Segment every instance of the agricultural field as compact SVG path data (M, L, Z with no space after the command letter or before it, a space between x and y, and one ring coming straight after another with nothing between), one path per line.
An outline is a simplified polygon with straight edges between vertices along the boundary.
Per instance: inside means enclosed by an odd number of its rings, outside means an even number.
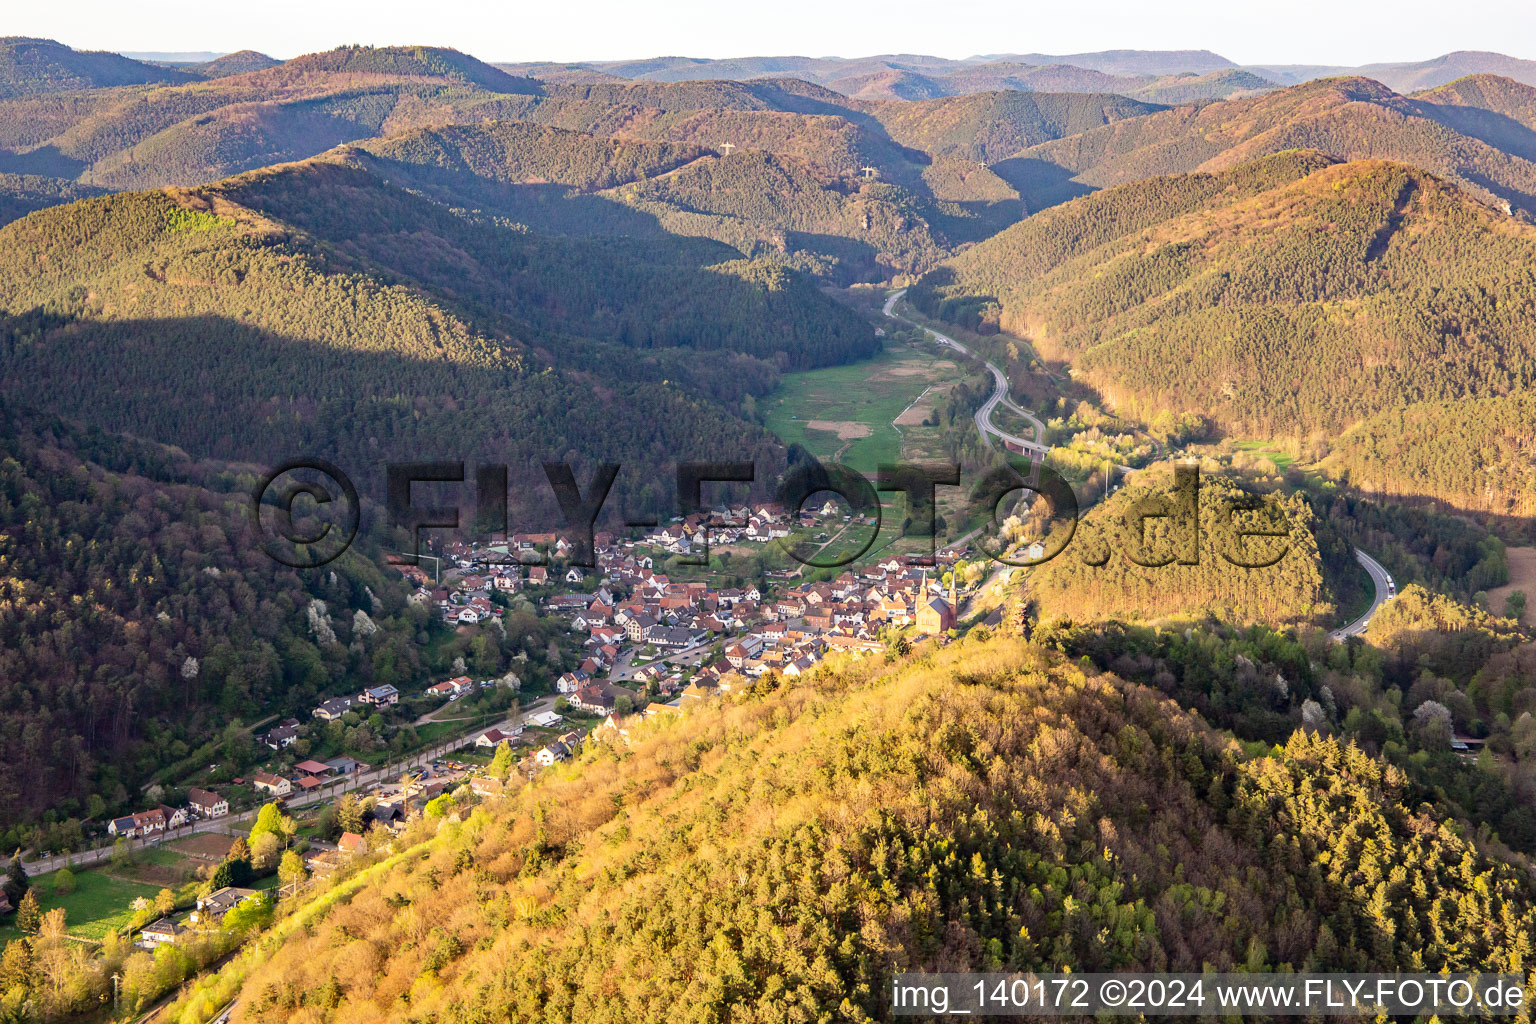
M783 375L780 388L763 401L765 425L789 444L799 443L819 458L839 461L871 476L881 462L890 463L904 456L904 432L920 423L939 396L928 391L932 387L947 387L964 374L956 363L924 348L891 341L879 356L859 363Z
M948 461L940 427L923 425L925 420L948 400L949 393L972 369L942 355L929 346L888 339L887 347L877 358L850 365L784 375L780 388L763 402L765 425L788 443L799 443L818 458L840 461L872 478L879 464L901 461L933 463ZM916 552L927 543L923 538L898 536L905 513L904 498L895 494L882 494L882 529L861 562L883 554ZM938 513L952 528L947 535L957 535L965 518L963 488L940 487L937 494Z

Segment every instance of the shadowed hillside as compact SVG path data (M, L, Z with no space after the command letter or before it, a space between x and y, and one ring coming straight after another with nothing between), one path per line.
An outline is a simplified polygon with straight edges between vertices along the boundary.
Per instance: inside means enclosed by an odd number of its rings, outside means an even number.
M114 53L95 51L77 51L52 40L11 36L0 38L0 99L151 83L180 83L194 80L194 75L133 60Z

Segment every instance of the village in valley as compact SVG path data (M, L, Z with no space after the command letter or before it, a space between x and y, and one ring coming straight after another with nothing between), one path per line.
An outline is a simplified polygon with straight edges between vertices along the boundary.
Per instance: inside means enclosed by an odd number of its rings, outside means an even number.
M581 639L580 662L557 678L558 707L601 718L600 731L623 731L626 716L672 714L694 701L737 690L769 672L792 677L810 672L827 657L882 651L897 634L946 638L957 624L957 550L943 549L932 559L896 554L843 567L833 578L811 582L788 568L764 574L764 582L728 585L656 571L658 559L687 555L703 562L703 552L745 544L767 544L801 534L832 537L855 525L839 503L830 499L818 508L793 515L779 505L737 505L691 514L641 536L622 538L601 530L594 535L594 568L523 564L552 554L558 563L572 552L565 536L517 534L483 544L456 542L446 547L445 560L452 566L439 581L419 565L400 568L418 587L416 598L437 605L446 622L479 622L479 616L498 614L489 593L537 592L545 612L563 618ZM571 755L569 739L564 737L530 751L525 767L546 766Z

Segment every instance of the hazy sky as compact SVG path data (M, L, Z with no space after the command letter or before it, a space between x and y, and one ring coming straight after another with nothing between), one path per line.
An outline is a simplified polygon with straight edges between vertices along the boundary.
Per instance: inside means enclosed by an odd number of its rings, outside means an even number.
M61 3L10 3L0 33L52 37L77 48L137 51L227 51L252 47L282 59L347 43L448 45L492 61L608 59L680 54L713 57L772 54L855 56L905 52L960 57L981 53L1065 53L1114 48L1207 48L1240 63L1354 64L1428 58L1454 49L1487 49L1536 59L1536 5L1527 0L1475 0L1449 5L1442 0L1294 0L1279 4L1239 0L1115 0L1087 3L986 0L885 0L881 2L785 0L775 3L734 3L729 0L598 0L580 3L390 0L330 3L320 0L265 0L250 4L161 0L149 6L112 0L67 0Z

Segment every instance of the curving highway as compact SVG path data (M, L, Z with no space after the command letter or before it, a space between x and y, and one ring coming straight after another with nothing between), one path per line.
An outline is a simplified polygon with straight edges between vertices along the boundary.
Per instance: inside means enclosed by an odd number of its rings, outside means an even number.
M993 393L975 413L975 422L982 437L989 446L994 447L993 437L1001 441L1005 448L1026 455L1044 455L1051 447L1039 441L1046 436L1045 426L1036 416L1014 403L1008 396L1008 381L1002 370L952 338L896 314L894 308L908 290L904 288L890 294L881 310L886 317L921 329L938 343L984 363L993 376L995 385ZM1370 576L1374 587L1373 602L1366 612L1353 621L1330 634L1336 642L1364 633L1375 615L1386 602L1396 596L1395 582L1385 568L1376 560L1358 549L1354 549L1355 558ZM1000 429L991 422L992 413L1000 404L1026 419L1034 427L1034 439L1027 440ZM1038 466L1041 460L1035 459L1033 465Z
M1046 435L1046 427L1035 415L1012 402L1008 395L1008 380L1001 369L950 337L897 315L894 311L895 304L904 296L906 288L891 293L881 310L885 316L921 329L942 346L948 347L985 364L994 378L994 392L975 413L975 421L980 434L989 447L994 447L993 438L997 438L1005 448L1026 455L1044 455L1051 447L1041 441ZM1012 411L1031 423L1035 438L1027 440L996 427L991 420L992 413L1000 405Z
M1335 641L1342 641L1349 637L1363 634L1375 615L1386 602L1396 596L1395 583L1390 575L1380 563L1357 548L1353 550L1357 562L1366 569L1372 580L1374 591L1373 601L1369 609L1357 619L1330 634Z

